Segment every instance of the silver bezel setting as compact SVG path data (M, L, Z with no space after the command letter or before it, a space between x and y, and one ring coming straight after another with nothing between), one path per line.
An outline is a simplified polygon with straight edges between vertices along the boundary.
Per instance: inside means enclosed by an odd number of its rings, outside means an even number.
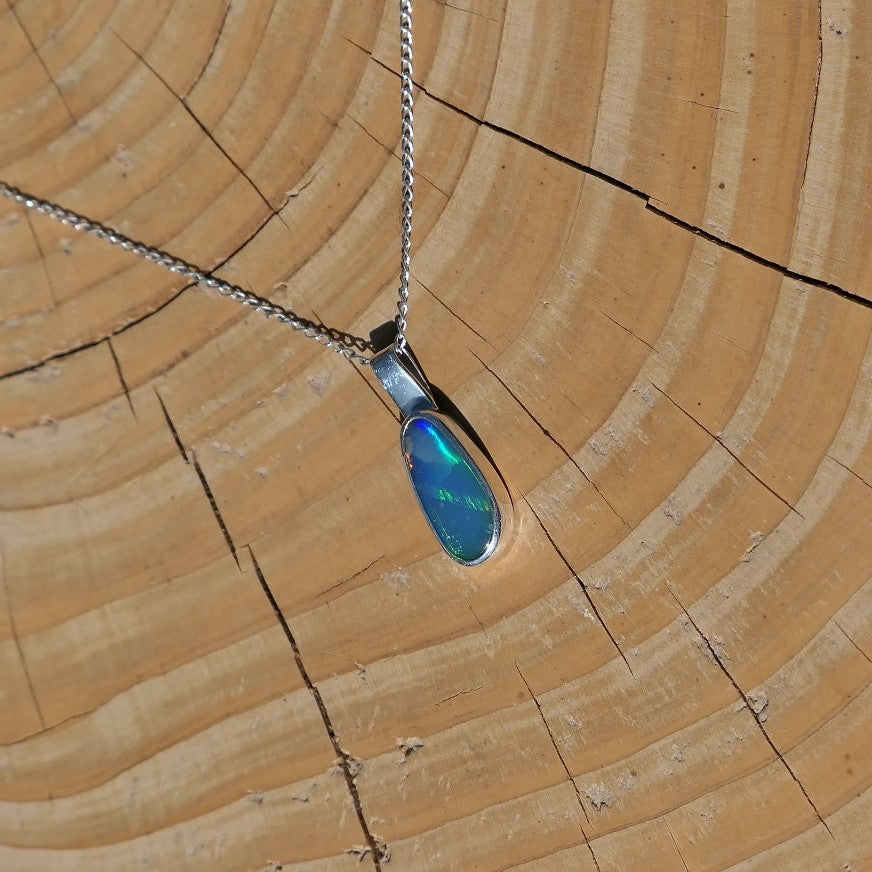
M404 458L403 463L419 506L439 545L452 560L463 566L476 566L488 561L502 543L501 552L504 552L513 512L513 504L503 481L487 457L454 419L438 410L428 383L411 349L407 345L399 352L393 345L371 357L370 368L399 408L402 416L400 435L401 450L407 427L416 419L427 418L442 425L455 439L466 453L481 483L490 491L492 499L493 534L483 554L474 561L464 561L454 556L443 544L423 506Z
M444 545L423 505L405 460L404 465L420 509L441 547L452 560L464 566L474 566L482 564L494 555L505 532L506 508L511 509L511 504L502 481L478 448L453 419L434 410L423 410L411 414L403 420L400 433L400 441L401 451L407 428L417 420L429 420L444 427L457 442L467 456L480 483L491 493L493 532L481 556L472 561L465 561L452 554Z

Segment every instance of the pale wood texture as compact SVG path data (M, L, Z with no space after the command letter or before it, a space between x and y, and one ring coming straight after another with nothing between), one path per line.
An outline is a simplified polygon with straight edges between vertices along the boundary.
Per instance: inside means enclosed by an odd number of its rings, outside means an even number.
M513 490L518 528L509 554L475 573L456 568L440 554L413 503L397 453L397 423L367 374L264 318L6 202L0 208L0 499L0 868L6 872L137 870L656 870L872 870L872 224L870 220L872 8L865 0L457 0L417 0L417 182L411 338L430 375L475 425ZM397 3L377 0L159 0L14 0L0 12L0 176L360 336L393 315L398 257Z

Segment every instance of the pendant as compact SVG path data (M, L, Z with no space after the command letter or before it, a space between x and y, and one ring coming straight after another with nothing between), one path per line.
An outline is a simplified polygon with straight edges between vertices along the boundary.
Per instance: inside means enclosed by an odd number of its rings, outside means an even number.
M399 353L393 345L371 358L371 368L401 412L400 448L412 486L421 509L440 545L451 558L462 565L471 566L482 563L493 555L505 533L511 504L502 481L477 447L456 422L438 410L428 383L408 345Z

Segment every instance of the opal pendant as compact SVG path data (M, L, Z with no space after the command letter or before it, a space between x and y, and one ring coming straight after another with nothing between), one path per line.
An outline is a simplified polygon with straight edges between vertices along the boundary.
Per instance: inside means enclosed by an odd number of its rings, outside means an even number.
M428 384L410 348L399 352L392 346L371 358L371 368L403 414L400 438L401 451L411 483L423 513L441 546L454 561L467 566L481 564L493 555L505 531L507 496L496 474L472 442L454 421L438 411Z

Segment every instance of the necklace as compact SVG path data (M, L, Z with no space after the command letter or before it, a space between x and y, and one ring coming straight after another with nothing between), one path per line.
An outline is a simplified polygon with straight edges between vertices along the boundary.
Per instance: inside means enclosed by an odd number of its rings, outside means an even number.
M438 409L431 388L407 340L414 186L413 67L412 0L400 1L401 167L402 171L401 254L395 335L392 344L367 358L354 338L314 323L270 301L161 250L125 236L106 226L0 180L0 194L31 210L103 240L148 261L190 279L192 284L204 287L292 328L355 364L370 368L401 412L400 447L411 485L423 514L442 548L453 560L468 567L488 560L505 538L511 503L501 479L476 443L457 422Z

